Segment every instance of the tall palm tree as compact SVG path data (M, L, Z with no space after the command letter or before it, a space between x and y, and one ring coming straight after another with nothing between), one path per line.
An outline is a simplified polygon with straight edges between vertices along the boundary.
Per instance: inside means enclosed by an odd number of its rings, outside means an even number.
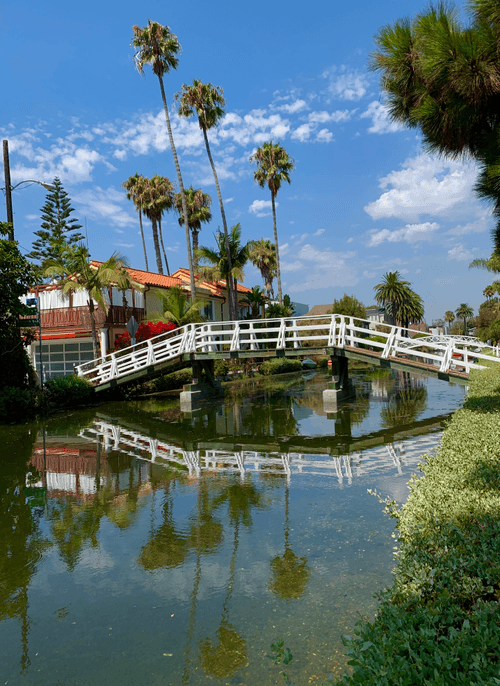
M461 303L459 307L455 311L457 317L464 320L464 337L467 333L467 320L473 316L473 309L466 303Z
M207 133L209 129L217 127L224 115L226 102L223 96L223 89L210 83L204 84L199 80L194 79L192 85L183 84L181 91L174 96L179 103L178 112L180 116L188 118L194 115L198 117L199 126L203 133L208 158L212 169L220 207L224 234L229 262L229 271L232 271L231 256L229 246L229 235L223 202L216 170L211 153ZM236 319L237 299L236 294L230 286L230 296L229 305L230 319Z
M375 298L378 305L382 305L386 310L393 324L396 324L397 318L397 309L399 304L404 301L406 292L405 289L410 287L410 282L402 279L399 271L384 273L383 281L374 287L375 293Z
M137 173L133 176L129 177L126 181L122 183L122 187L126 190L128 199L133 201L135 207L139 214L139 221L145 261L146 271L149 271L146 247L142 219L142 210L144 198L144 193L147 179L143 176Z
M160 241L162 247L168 275L170 275L169 267L161 231L161 221L163 213L173 208L175 195L173 183L166 177L155 175L150 179L146 179L146 184L144 193L143 212L152 223L153 237L154 242L158 273L163 274L163 270L160 249Z
M445 312L445 316L444 317L447 322L448 322L450 327L455 319L455 315L453 311L450 310Z
M276 257L276 270L278 285L278 294L280 306L283 301L281 283L279 248L276 221L275 199L283 181L291 182L290 177L290 173L294 170L295 166L294 160L288 156L287 152L279 143L275 144L271 141L264 144L253 153L250 158L250 162L255 162L258 170L254 172L254 181L264 188L266 184L271 192L274 234Z
M243 281L244 277L243 267L248 260L248 252L247 245L241 245L241 228L239 223L232 227L229 235L230 257L229 262L224 234L219 231L215 235L217 245L217 249L201 246L198 251L199 257L206 265L200 268L200 273L201 277L211 282L216 282L222 279L226 279L226 287L228 295L228 303L230 298L230 287L232 285L235 292L237 292L237 281ZM232 269L228 268L231 261Z
M483 294L488 300L494 295L495 291L495 290L492 285L487 285L483 291Z
M258 268L264 281L266 290L268 297L274 299L273 280L276 275L276 252L275 245L268 239L262 238L258 240L249 242L249 259L256 268Z
M86 291L91 324L94 358L99 358L98 350L95 317L95 309L94 300L106 313L109 307L104 298L104 289L112 285L122 286L128 276L123 268L124 260L115 252L108 260L97 267L90 264L88 260L88 251L84 248L79 246L75 248L69 247L67 251L67 258L60 262L52 261L44 271L44 275L56 279L60 285L63 295L73 291ZM67 267L69 263L71 267L70 274L67 276Z
M149 20L147 26L143 28L133 25L133 36L132 44L136 51L134 58L137 69L142 75L145 64L150 64L154 74L158 77L170 143L175 165L180 192L182 197L185 231L190 279L191 296L195 299L195 280L193 266L187 208L182 178L178 159L173 137L163 81L163 76L172 69L176 69L178 64L178 55L181 49L177 36L171 32L169 27Z
M198 274L198 256L197 252L199 243L198 236L202 223L207 223L211 221L212 216L210 208L212 200L209 194L203 193L201 189L194 189L192 185L185 191L187 209L188 207L188 221L192 234L193 258L194 269L195 275ZM175 207L179 215L179 224L182 226L184 219L181 194L178 192L175 196Z

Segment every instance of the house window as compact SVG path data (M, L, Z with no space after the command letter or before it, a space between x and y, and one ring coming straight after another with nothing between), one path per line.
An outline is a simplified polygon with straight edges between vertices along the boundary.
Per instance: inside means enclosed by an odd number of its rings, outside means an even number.
M204 317L207 321L214 321L214 311L213 302L211 299L203 309L202 313Z
M93 359L93 346L91 341L76 342L72 341L64 343L58 342L42 344L42 361L44 372L44 377L48 379L72 374L74 370L74 366ZM39 371L40 365L39 346L35 344L34 351L33 360L36 370Z

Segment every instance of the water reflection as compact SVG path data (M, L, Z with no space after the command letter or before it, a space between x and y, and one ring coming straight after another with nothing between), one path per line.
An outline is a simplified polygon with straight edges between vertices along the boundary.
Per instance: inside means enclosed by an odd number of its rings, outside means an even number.
M334 667L328 662L339 646L349 615L372 610L372 595L390 576L390 523L385 523L378 504L367 498L366 488L380 482L391 488L395 478L404 492L406 480L423 453L439 443L439 426L449 407L436 402L432 389L413 377L360 374L355 401L342 405L334 416L327 416L321 405L322 378L284 380L274 389L266 382L233 388L226 405L208 405L194 415L182 416L172 402L111 404L92 411L50 421L35 443L36 427L7 429L0 467L0 659L12 684L19 669L37 684L49 683L56 668L62 683L81 673L81 684L145 683L144 655L148 654L148 683L161 678L172 684L204 684L206 679L238 679L248 663L254 683L273 684L261 658L277 635L286 635L308 655L325 641L324 662L313 669L327 669L324 679ZM46 655L39 675L30 663L37 651ZM120 666L104 667L110 655L120 655ZM300 633L304 621L308 627L307 639ZM371 429L355 436L360 426Z

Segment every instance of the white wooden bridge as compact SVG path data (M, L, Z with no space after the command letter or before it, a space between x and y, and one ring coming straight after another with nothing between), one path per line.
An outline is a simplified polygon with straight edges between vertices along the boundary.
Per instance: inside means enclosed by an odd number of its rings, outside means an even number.
M415 331L396 326L385 327L386 332L369 330L370 321L334 314L324 316L253 320L191 324L76 367L78 375L89 379L99 391L132 381L145 380L164 373L181 362L204 363L220 359L240 358L305 357L314 354L326 354L363 360L380 366L427 373L442 379L466 383L471 368L484 368L484 361L491 360L500 363L499 349L491 347L475 338L463 336L429 336L413 338ZM367 336L376 336L378 340L367 340Z

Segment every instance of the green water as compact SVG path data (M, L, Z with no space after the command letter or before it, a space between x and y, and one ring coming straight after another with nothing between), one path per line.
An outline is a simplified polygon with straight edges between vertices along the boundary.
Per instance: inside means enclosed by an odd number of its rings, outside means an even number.
M280 683L279 669L265 656L274 640L282 637L295 656L288 673L296 684L318 684L345 668L341 635L352 633L356 620L374 614L374 593L391 583L393 527L368 487L403 502L407 492L406 483L421 455L438 445L443 418L462 404L464 388L420 376L355 373L356 399L342 405L338 414L325 414L322 404L323 375L293 376L234 384L227 390L224 403L209 403L192 415L182 415L175 397L104 405L94 409L60 415L42 424L0 428L0 684L53 686L223 684L268 685Z

